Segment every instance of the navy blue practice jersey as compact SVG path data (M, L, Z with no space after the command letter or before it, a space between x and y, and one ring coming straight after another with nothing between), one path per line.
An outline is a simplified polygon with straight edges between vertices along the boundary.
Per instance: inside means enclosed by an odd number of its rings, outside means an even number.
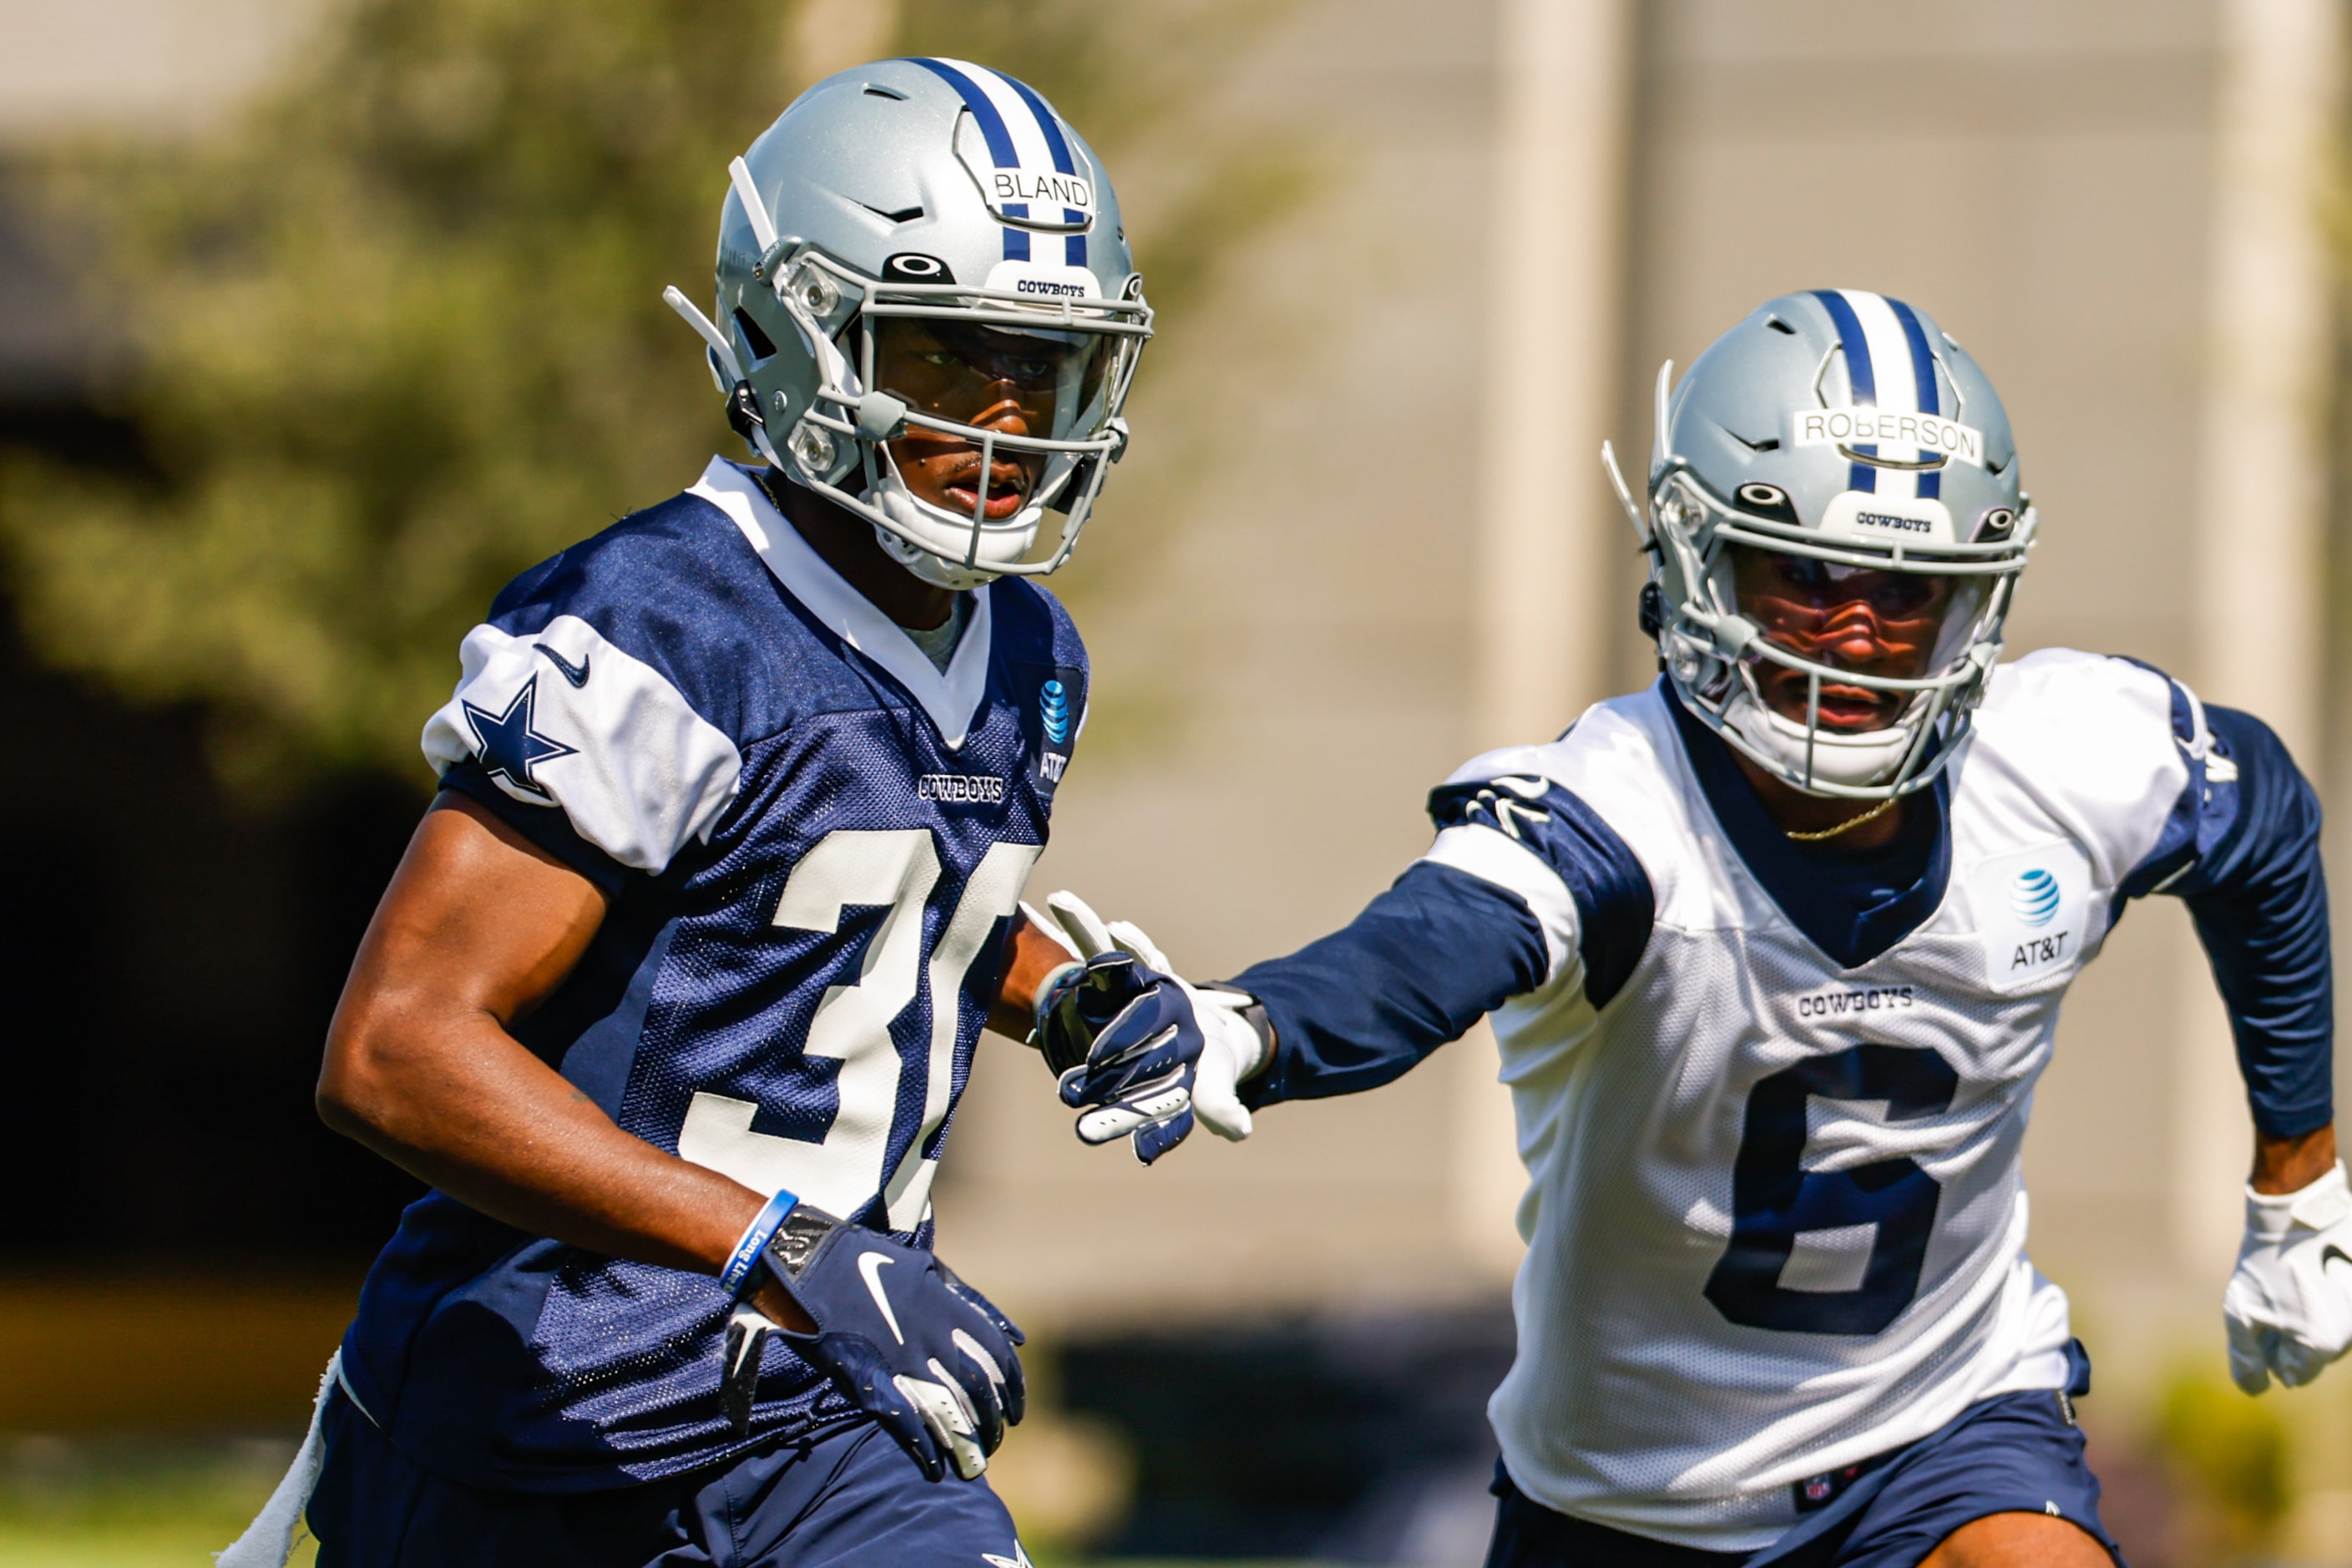
M608 890L611 910L579 970L516 1032L633 1134L765 1193L786 1187L824 1210L929 1245L929 1184L1000 973L1001 951L1087 705L1086 654L1066 614L1046 592L1017 578L973 593L966 628L944 672L809 549L744 469L715 460L699 484L525 573L465 640L458 689L425 728L424 746L444 779ZM608 1258L510 1229L436 1192L413 1205L371 1274L343 1353L350 1391L369 1415L418 1462L470 1483L531 1490L583 1490L675 1474L723 1458L733 1447L718 1400L726 1299L714 1278ZM770 1339L751 1444L856 1417L814 1368Z

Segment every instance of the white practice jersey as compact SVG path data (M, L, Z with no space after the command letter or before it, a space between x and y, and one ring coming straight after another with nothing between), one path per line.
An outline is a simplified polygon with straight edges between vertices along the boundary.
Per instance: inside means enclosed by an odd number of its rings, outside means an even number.
M2190 778L2167 679L2123 660L2052 651L2000 669L1949 779L1950 868L1942 903L1918 928L1854 970L1843 969L1784 917L1719 827L1658 689L1597 706L1556 743L1487 754L1455 777L1531 776L1566 786L1622 838L1650 879L1656 911L1646 950L1602 1013L1586 999L1573 900L1552 868L1496 825L1444 829L1428 858L1506 885L1528 900L1564 961L1543 986L1493 1016L1530 1182L1518 1218L1529 1249L1516 1283L1519 1358L1491 1405L1510 1474L1535 1500L1600 1522L1724 1551L1762 1546L1794 1521L1791 1485L1927 1435L1988 1394L2065 1384L2068 1301L2029 1261L2021 1153L2035 1083L2050 1058L2063 995L2105 936L2120 883L2155 852Z
M2192 697L2159 673L2120 659L2053 650L2001 668L1937 797L1948 821L1939 900L1885 950L1844 968L1784 913L1717 820L1662 688L1595 706L1555 743L1491 752L1457 773L1452 789L1486 786L1424 858L1522 900L1543 929L1542 974L1493 1015L1530 1182L1517 1218L1529 1249L1516 1283L1518 1359L1490 1408L1510 1476L1537 1502L1608 1526L1720 1552L1758 1548L1794 1523L1799 1484L1932 1433L1972 1403L2005 1391L2063 1387L2069 1376L2067 1298L2029 1262L2021 1153L2035 1083L2050 1058L2062 998L2132 891L2194 847L2195 795L2231 776ZM1595 1007L1580 901L1560 873L1563 799L1589 810L1584 837L1633 858L1620 879L1647 878L1649 926Z

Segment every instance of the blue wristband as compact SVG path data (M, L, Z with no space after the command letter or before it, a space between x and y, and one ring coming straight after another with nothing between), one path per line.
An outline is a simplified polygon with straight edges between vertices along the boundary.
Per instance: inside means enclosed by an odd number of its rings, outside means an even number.
M719 1282L728 1292L731 1302L741 1300L756 1274L760 1258L775 1234L800 1199L789 1190L780 1190L772 1196L746 1228L719 1276Z

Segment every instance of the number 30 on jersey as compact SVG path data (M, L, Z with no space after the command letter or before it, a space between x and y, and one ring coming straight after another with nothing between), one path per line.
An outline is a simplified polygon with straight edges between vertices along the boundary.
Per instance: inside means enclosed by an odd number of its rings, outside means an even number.
M695 1093L679 1134L678 1154L763 1193L787 1188L837 1216L854 1215L879 1193L887 1199L888 1229L910 1231L922 1220L938 1162L921 1154L946 1116L951 1097L961 987L997 922L1012 915L1041 846L1000 842L988 848L928 956L924 952L923 910L941 871L929 828L833 831L793 866L772 922L778 927L828 932L837 931L845 909L882 907L888 911L867 945L856 982L829 988L814 1013L803 1048L808 1058L838 1059L838 1111L821 1143L754 1131L755 1103L706 1091ZM904 1066L889 1028L927 986L932 1002L922 1120L894 1170L884 1172Z

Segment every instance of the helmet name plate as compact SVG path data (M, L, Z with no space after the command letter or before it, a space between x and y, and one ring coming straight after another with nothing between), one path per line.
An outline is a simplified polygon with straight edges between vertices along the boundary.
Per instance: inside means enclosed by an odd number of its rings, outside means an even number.
M1864 406L1794 410L1790 416L1789 442L1796 447L1875 445L1905 446L1980 468L1985 466L1985 440L1981 430L1936 415Z
M1093 201L1090 184L1080 176L1050 172L1039 173L1016 168L990 170L985 188L991 208L1002 217L1011 204L1049 204L1082 211L1091 218Z
M1034 137L1019 118L1004 117L993 135L975 114L966 113L958 121L953 140L955 153L977 187L985 209L998 223L1046 233L1084 233L1092 227L1096 214L1093 183L1080 174L1050 166L1055 161L1051 148Z

